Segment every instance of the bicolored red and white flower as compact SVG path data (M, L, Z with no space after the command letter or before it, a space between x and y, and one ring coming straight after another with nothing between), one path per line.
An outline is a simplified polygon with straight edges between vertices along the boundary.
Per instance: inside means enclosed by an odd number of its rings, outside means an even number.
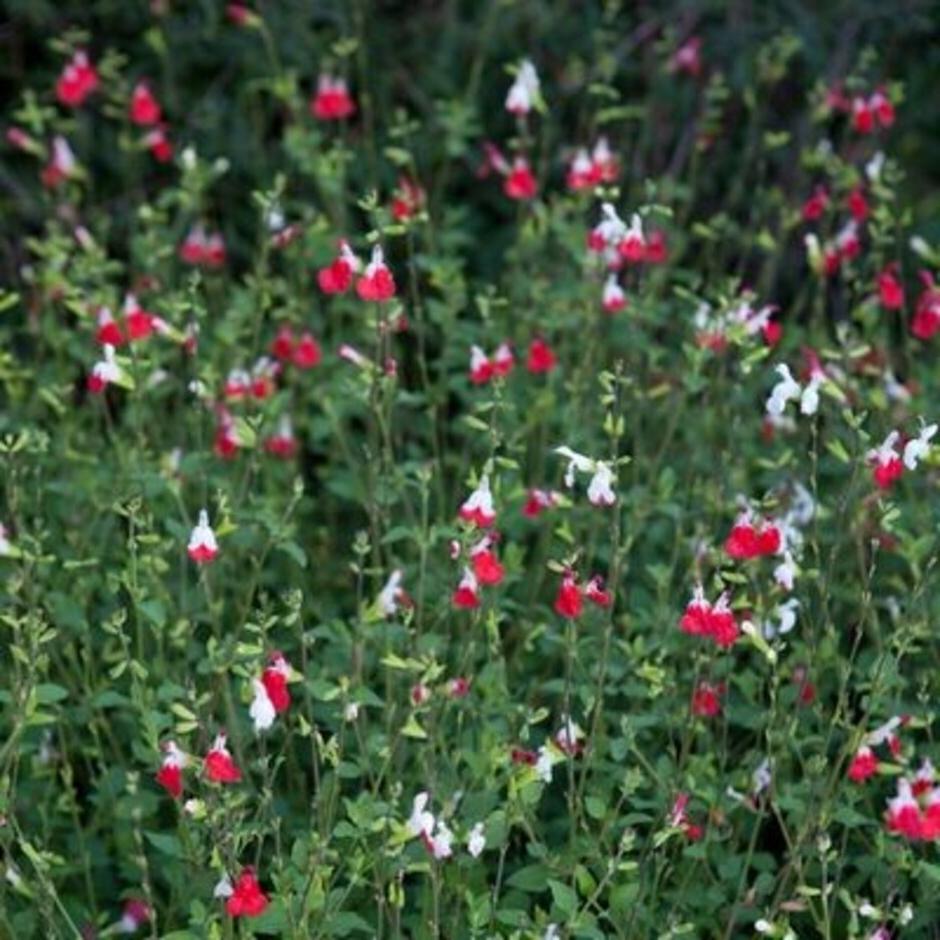
M634 213L631 218L631 224L617 246L618 253L626 262L636 263L644 261L646 253L646 240L643 230L642 221L638 213Z
M41 172L41 182L47 189L54 189L76 174L78 164L73 152L67 140L59 134L52 141L50 159Z
M56 95L59 102L65 106L75 108L81 106L85 101L99 86L99 76L95 67L89 59L86 52L82 50L74 51L72 58L65 66L56 83Z
M898 277L899 262L892 262L884 267L877 277L877 286L880 304L885 310L901 310L904 306L904 292L903 287Z
M691 707L692 714L699 717L715 717L721 713L721 697L725 694L726 688L724 683L714 684L703 680L698 683L693 692Z
M106 306L100 306L97 311L97 323L96 340L99 344L117 347L123 343L124 337L122 332L110 309Z
M897 430L892 430L879 447L871 449L867 454L867 460L872 469L873 480L878 488L884 490L888 489L903 475L904 467L901 453L896 449L901 436Z
M129 898L125 901L122 911L121 917L116 926L118 932L126 934L134 933L149 922L152 916L152 911L146 901L138 898Z
M587 490L588 499L593 506L608 507L614 504L616 497L613 487L615 480L615 474L609 463L591 458L577 452L566 446L556 447L554 452L566 458L568 462L564 478L565 484L569 489L574 486L576 472L591 473L591 478Z
M209 269L216 269L224 265L226 258L226 249L222 235L217 232L208 234L202 225L195 225L189 232L180 246L178 254L180 258L184 263Z
M702 827L692 822L688 815L687 808L691 798L689 794L680 791L674 800L668 819L668 825L674 829L680 829L690 841L697 841L702 837L703 833Z
M577 150L569 166L566 177L567 188L573 192L592 188L597 184L598 180L596 176L593 162L587 149L582 147Z
M167 741L163 746L164 756L161 766L156 776L157 783L164 788L169 795L175 799L180 799L183 788L182 779L182 772L189 762L188 755L181 751L174 741Z
M245 867L238 876L233 886L226 877L216 888L216 896L226 898L225 910L231 917L260 917L268 907L269 899L262 889L253 867Z
M192 530L187 547L188 556L198 564L210 563L217 557L219 550L215 533L209 523L208 513L206 509L200 509L197 524Z
M165 335L168 331L166 322L145 310L140 304L134 294L128 293L125 297L123 308L123 313L127 339L132 342L147 338L155 332Z
M276 390L276 380L281 371L281 364L264 355L258 359L252 368L250 389L252 397L258 400L264 400L272 396Z
M692 597L685 610L679 624L681 630L690 635L707 637L721 647L729 647L740 637L740 629L736 621L726 593L721 594L714 605L706 599L703 588L700 583L694 589Z
M321 74L318 78L316 91L310 101L310 112L319 121L334 121L341 120L351 117L356 111L356 104L348 88L347 82L343 78L332 76L328 74Z
M569 570L563 576L557 592L554 604L554 610L560 616L566 619L577 619L583 612L583 592L574 573Z
M339 254L328 266L319 270L317 277L319 287L325 294L332 295L345 293L353 283L353 276L361 270L362 263L358 256L354 253L346 240L339 240Z
M604 578L600 575L594 575L589 580L583 589L584 597L591 602L600 607L610 607L613 601L613 597L611 593L605 586Z
M847 773L848 778L855 783L861 783L878 773L879 763L873 750L868 745L862 745L855 753L849 766Z
M282 415L279 420L276 432L265 439L264 446L266 453L284 460L290 460L297 454L298 444L290 417L286 415Z
M167 124L160 124L147 132L143 138L143 143L155 160L160 163L168 163L173 158L174 148L168 132Z
M505 570L498 558L494 549L495 540L492 536L486 535L474 546L470 550L470 561L475 576L480 585L487 586L498 585L504 578Z
M290 708L291 698L288 683L292 676L292 668L281 652L274 652L269 657L268 664L262 672L260 678L253 679L253 698L249 711L255 731L259 733L270 729L277 715L285 713Z
M534 108L539 100L540 90L540 81L536 70L532 62L526 59L522 61L518 67L515 78L507 94L505 102L506 110L517 116L525 116Z
M889 800L885 820L888 831L903 836L913 842L925 838L926 820L918 800L913 793L911 782L905 778L900 778L897 783L896 796ZM940 808L934 801L934 817L940 818L937 812Z
M544 511L551 508L557 504L557 496L553 491L537 488L532 488L527 491L526 499L522 511L523 515L529 518L536 518Z
M563 715L561 726L553 738L553 743L565 756L576 756L584 750L584 731L567 715Z
M781 550L783 543L780 527L775 522L755 515L749 508L739 514L724 544L726 553L733 559L744 560L778 554Z
M928 457L932 446L931 442L938 432L938 424L929 424L922 427L917 437L906 441L903 452L903 461L905 468L912 471L916 470L920 462Z
M496 521L496 514L488 474L484 473L481 477L476 487L460 507L459 514L460 518L481 528L489 528Z
M619 257L616 252L617 247L625 237L628 231L627 225L620 217L612 203L604 202L601 206L602 219L588 234L588 247L591 251L604 254L609 263L617 261ZM607 254L612 251L612 255Z
M396 286L391 272L385 263L382 248L378 245L374 245L372 252L371 259L356 284L356 290L359 297L364 301L384 302L394 297L396 292Z
M851 106L853 127L858 133L865 134L871 133L878 127L886 129L891 127L895 120L895 107L883 89L879 89L866 98L860 95L852 99Z
M242 775L227 747L227 736L223 733L219 733L216 737L204 760L203 768L205 776L209 781L219 783L236 783L241 781Z
M619 162L613 153L606 137L600 136L595 143L591 155L593 167L593 174L599 183L609 184L616 181L620 172Z
M392 572L379 594L377 600L377 609L386 617L392 617L396 615L401 607L409 607L412 603L411 599L402 586L403 574L399 568Z
M95 364L87 380L87 389L94 394L100 394L111 384L117 384L129 388L131 384L129 377L117 362L113 345L107 343L103 348L103 354L104 358Z
M538 190L537 180L526 157L522 155L516 155L503 183L503 190L506 196L517 201L529 201L536 197Z
M602 306L604 311L609 314L613 314L627 308L627 300L626 295L622 288L619 284L615 273L611 273L605 282L602 294Z
M494 374L493 366L489 358L481 347L477 345L471 346L470 361L470 370L469 368L470 379L473 384L484 384L488 383Z
M158 124L162 118L162 108L146 82L141 81L137 83L133 89L129 106L129 115L131 122L140 126L148 126Z
M462 609L474 609L480 606L479 582L473 570L465 566L461 579L452 595L452 603L454 607Z
M392 217L397 221L404 222L414 217L424 207L426 200L426 194L422 187L408 176L400 176L397 187L393 193L391 208Z

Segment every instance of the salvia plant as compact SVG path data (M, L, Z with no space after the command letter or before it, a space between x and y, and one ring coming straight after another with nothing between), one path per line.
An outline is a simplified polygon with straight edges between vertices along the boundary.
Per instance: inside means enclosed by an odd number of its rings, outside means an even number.
M2 281L0 819L0 937L299 938L940 937L940 797L938 589L940 266L936 5L924 2L788 4L694 2L190 3L153 0L148 4L11 2L3 18Z

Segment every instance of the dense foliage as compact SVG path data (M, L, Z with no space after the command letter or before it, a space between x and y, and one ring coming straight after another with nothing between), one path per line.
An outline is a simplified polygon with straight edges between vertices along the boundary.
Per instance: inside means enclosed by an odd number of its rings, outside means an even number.
M0 165L0 390L2 669L0 688L0 935L7 937L515 937L940 937L940 780L935 782L940 544L937 352L940 341L940 109L936 3L474 2L59 3L8 0L0 28L3 147Z

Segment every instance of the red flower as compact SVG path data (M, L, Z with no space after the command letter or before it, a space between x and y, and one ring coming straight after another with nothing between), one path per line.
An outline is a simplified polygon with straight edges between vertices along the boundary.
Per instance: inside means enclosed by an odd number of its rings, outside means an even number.
M570 572L564 575L558 590L554 604L554 610L561 616L568 619L575 619L581 615L583 606L581 589L572 573Z
M271 355L282 361L286 361L291 358L294 350L295 342L293 331L290 326L285 325L279 328L275 338L272 342L270 349Z
M292 361L297 368L304 369L314 368L321 362L322 356L321 348L313 335L308 331L301 335L293 351Z
M162 125L148 132L144 139L144 142L154 159L161 163L167 163L173 158L173 146L167 133L165 125Z
M817 185L812 194L803 205L802 214L804 221L813 221L817 220L822 216L829 204L829 197L828 192L823 185Z
M861 97L855 97L852 102L853 127L858 133L865 134L871 133L874 129L874 114L867 100Z
M540 489L530 489L527 493L527 498L522 510L523 515L529 518L536 518L545 510L555 505L555 498L552 492Z
M490 546L490 538L484 538L477 549L471 553L471 559L474 575L480 584L489 586L498 584L504 579L505 569Z
M262 890L254 872L253 868L247 867L241 873L236 881L231 895L226 902L226 912L233 917L243 916L252 917L260 916L268 906L269 900Z
M738 639L740 632L726 595L722 594L713 605L706 599L701 585L697 585L679 623L680 629L687 634L708 637L720 647L729 647Z
M555 368L557 361L554 353L546 341L539 337L535 337L529 345L526 366L529 372L535 374L550 372Z
M869 213L869 207L863 190L861 186L857 186L852 190L847 198L847 206L851 214L856 221L861 222L867 218Z
M160 123L162 115L161 107L145 82L138 82L132 93L129 109L130 120L137 125L148 126Z
M898 310L904 307L904 294L903 287L897 277L898 263L894 262L885 267L879 274L877 278L877 283L881 305L888 310Z

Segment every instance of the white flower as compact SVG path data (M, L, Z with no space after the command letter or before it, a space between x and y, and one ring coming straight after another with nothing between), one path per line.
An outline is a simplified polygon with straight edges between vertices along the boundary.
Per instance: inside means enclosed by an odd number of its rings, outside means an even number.
M515 79L508 92L505 103L506 110L516 114L527 114L532 108L539 93L540 83L535 67L530 60L523 60L518 69Z
M429 795L425 790L417 794L413 801L412 813L407 822L407 827L412 836L429 836L435 825L435 818L433 814L425 809L429 800Z
M548 747L542 746L538 752L538 756L535 768L538 778L544 783L549 784L552 780L552 767L553 763L551 753Z
M774 568L774 578L776 583L788 591L792 591L797 571L797 567L790 551L785 551L784 556L784 560Z
M900 457L895 448L901 434L896 430L893 430L887 436L880 446L869 450L866 456L869 461L873 461L879 464L884 464Z
M253 720L255 732L261 732L267 730L272 726L276 715L276 710L262 681L254 678L253 683L254 696L249 711L250 716Z
M773 630L772 636L784 635L792 631L796 623L797 613L799 606L799 599L792 598L782 604L778 605L775 611L775 617L777 621L777 625Z
M761 918L754 923L754 930L761 934L768 934L773 929L773 925L765 919Z
M595 227L594 232L601 237L606 244L615 245L622 241L628 232L628 228L611 203L605 202L601 206L603 218L600 223Z
M766 757L754 772L753 777L753 784L754 794L758 795L769 787L772 781L772 776L770 762Z
M428 847L435 859L440 860L446 859L451 857L453 853L452 847L453 839L453 833L442 819L439 819L433 836L425 834L428 839Z
M8 532L6 528L3 524L0 524L0 556L5 556L10 554L13 549L8 537Z
M616 495L612 487L614 476L612 469L606 462L598 461L587 490L588 499L594 506L611 506L616 500Z
M553 923L547 924L547 926L542 938L542 940L560 940L560 936L559 928Z
M807 386L803 389L800 401L800 410L803 415L815 415L818 409L819 401L819 389L825 378L816 372L812 376Z
M355 702L348 702L344 709L344 720L350 723L354 722L358 719L359 713L359 705Z
M470 855L475 858L479 857L485 847L484 823L478 822L473 826L468 837L467 844L467 848Z
M879 150L872 157L865 166L865 171L868 178L871 182L876 182L880 177L885 161L885 154Z
M213 897L218 899L221 898L229 898L233 893L233 887L230 879L227 874L224 874L220 880L216 885L213 891Z
M402 576L402 570L395 569L390 576L380 593L378 599L378 604L379 608L386 617L391 617L397 612L402 592L401 586Z
M930 449L930 442L937 432L938 424L932 424L922 428L918 437L908 441L904 448L903 455L903 461L906 468L914 471L921 460L925 459Z
M788 366L780 363L775 370L781 377L780 381L774 386L766 403L766 410L768 414L776 416L782 415L789 401L799 399L801 392L801 387L793 378Z

